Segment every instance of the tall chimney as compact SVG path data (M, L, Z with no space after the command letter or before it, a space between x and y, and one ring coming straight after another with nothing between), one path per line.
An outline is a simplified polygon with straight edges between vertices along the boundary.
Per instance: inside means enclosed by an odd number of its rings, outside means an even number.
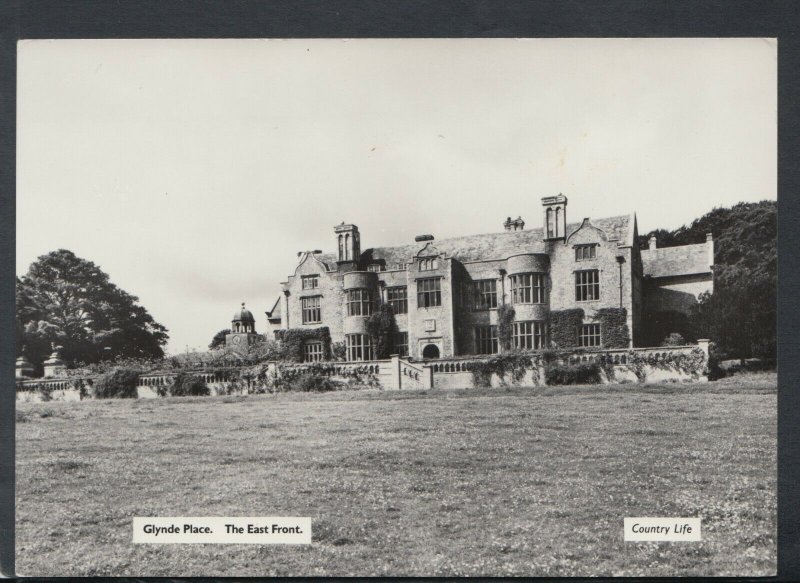
M713 267L714 263L714 244L713 237L712 233L706 233L706 241L708 253L708 259L709 267Z
M337 241L338 253L337 257L339 262L358 262L360 255L360 236L357 225L347 224L343 222L333 228L336 236Z
M567 197L559 193L558 195L542 198L542 204L544 208L544 239L565 239L566 235L566 214Z
M657 247L657 241L655 235L652 235L649 239L649 250L655 250Z

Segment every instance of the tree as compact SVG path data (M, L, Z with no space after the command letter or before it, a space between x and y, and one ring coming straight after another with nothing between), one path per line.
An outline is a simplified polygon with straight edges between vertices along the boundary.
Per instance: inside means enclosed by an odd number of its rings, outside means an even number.
M226 335L231 333L231 330L226 328L222 330L215 334L208 348L212 350L223 349L226 345Z
M392 307L388 304L382 304L370 317L366 325L375 353L376 359L386 359L390 357L394 344L394 340L398 330Z
M117 357L159 358L164 356L163 347L168 340L167 329L155 321L145 308L138 304L138 298L118 288L96 264L78 257L72 251L61 249L39 257L30 267L27 274L16 279L17 355L24 353L41 372L41 365L51 351L51 343L62 346L61 357L70 365L80 362L91 363Z

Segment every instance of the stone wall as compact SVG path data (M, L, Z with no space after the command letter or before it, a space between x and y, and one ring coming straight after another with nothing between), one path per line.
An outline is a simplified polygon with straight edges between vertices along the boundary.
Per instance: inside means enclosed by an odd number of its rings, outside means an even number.
M596 362L602 366L601 382L618 382L707 381L704 372L683 370L675 364L681 358L700 358L702 369L708 362L708 341L704 340L697 345L674 347L563 352L557 355L557 360L564 364ZM326 362L329 375L346 381L349 370L366 371L376 379L381 389L392 390L405 389L469 388L474 386L472 371L476 364L487 361L490 357L469 357L442 359L430 361L412 361L395 356L387 360L360 362ZM62 401L81 399L81 392L76 388L83 379L24 380L17 382L17 401L28 402L47 400ZM523 386L540 386L545 384L545 367L542 353L532 353L534 364L518 383L492 373L490 384L493 388L512 385ZM170 385L177 371L142 374L137 389L139 398L157 398L159 388ZM210 372L205 370L185 371L202 377L212 390L213 395L227 392L234 368L223 371ZM305 368L315 365L271 363L268 367L272 372L276 367ZM240 386L237 390L243 394L249 393L248 386ZM50 399L42 398L47 393Z
M651 278L645 279L645 313L650 313L662 311L676 311L688 315L702 293L713 291L713 276L709 273L674 277Z

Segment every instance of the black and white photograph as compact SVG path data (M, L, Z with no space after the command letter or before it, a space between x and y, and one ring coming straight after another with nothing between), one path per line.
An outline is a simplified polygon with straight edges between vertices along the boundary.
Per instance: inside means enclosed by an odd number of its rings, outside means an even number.
M774 38L222 38L214 39L28 39L17 44L15 371L16 375L16 571L22 576L277 576L560 577L775 576L777 571L777 147L778 41Z

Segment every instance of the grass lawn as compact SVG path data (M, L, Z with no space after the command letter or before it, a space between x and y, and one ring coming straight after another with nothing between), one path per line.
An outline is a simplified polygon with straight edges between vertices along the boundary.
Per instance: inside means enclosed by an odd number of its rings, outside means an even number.
M384 391L18 404L17 421L17 571L22 575L215 576L417 575L554 576L587 575L713 575L766 576L776 573L776 375L764 373L738 376L707 384L626 385L478 390ZM309 546L208 545L132 545L132 516L311 516L314 542ZM697 516L702 518L702 543L624 543L622 529L624 516Z

